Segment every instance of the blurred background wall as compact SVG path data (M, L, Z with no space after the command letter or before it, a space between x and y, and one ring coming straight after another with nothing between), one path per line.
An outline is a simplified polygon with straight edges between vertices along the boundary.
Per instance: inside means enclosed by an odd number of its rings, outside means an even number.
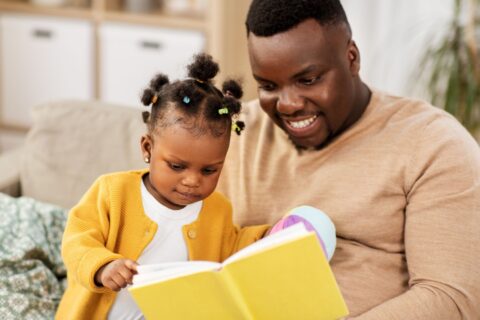
M246 45L244 21L250 0L0 0L0 151L19 144L31 124L29 112L35 104L62 99L100 100L124 106L140 107L138 97L153 75L160 71L169 73L172 78L182 77L185 65L193 53L204 50L212 54L220 64L222 72L218 81L227 75L243 79L246 100L256 98L256 86L250 74ZM342 0L353 30L353 38L361 51L361 75L365 82L378 89L401 95L430 99L426 84L420 80L419 71L425 66L422 60L427 50L444 39L451 30L455 2L479 2L477 0Z
M365 82L379 89L388 91L394 94L425 98L429 98L425 87L418 83L418 72L421 59L427 48L444 36L448 30L454 11L454 0L403 0L399 1L391 0L342 0L346 12L353 30L353 38L356 42L361 52L361 74Z

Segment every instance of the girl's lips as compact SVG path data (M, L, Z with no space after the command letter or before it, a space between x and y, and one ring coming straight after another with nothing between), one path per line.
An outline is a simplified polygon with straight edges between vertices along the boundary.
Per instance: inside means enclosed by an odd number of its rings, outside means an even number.
M187 193L181 192L177 190L176 192L183 198L187 199L196 200L200 198L201 196L202 195L191 193Z

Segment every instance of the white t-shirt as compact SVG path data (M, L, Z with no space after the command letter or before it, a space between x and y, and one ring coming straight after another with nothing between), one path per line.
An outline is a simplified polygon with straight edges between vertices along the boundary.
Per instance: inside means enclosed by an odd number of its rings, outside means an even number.
M141 254L137 261L140 264L148 264L164 262L183 261L188 261L188 251L183 237L182 226L191 223L197 219L202 206L203 201L198 201L179 210L173 210L158 202L148 191L142 180L141 187L142 201L145 212L148 217L158 225L157 231L152 240ZM109 312L108 317L109 320L136 320L144 318L126 287L118 292L116 299Z

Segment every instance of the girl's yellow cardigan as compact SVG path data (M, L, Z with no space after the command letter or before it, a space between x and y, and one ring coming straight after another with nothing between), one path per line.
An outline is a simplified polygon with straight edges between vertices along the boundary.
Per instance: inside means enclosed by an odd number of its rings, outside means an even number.
M69 214L62 245L62 256L67 267L68 285L57 312L56 319L105 319L115 299L116 293L108 289L96 286L94 282L94 276L98 269L108 262L123 257L137 260L144 249L152 239L158 226L146 216L143 209L140 189L141 177L149 171L144 170L118 173L100 176ZM239 229L232 223L232 210L230 202L222 195L215 192L203 201L202 209L196 221L183 227L184 238L188 249L190 260L222 261L233 253L262 237L269 227L265 225Z

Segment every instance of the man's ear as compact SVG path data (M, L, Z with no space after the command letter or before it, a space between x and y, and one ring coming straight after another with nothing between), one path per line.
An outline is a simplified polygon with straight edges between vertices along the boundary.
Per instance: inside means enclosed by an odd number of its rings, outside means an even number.
M356 44L354 40L349 40L347 52L347 60L348 58L351 73L354 77L359 75L360 67L360 53Z
M153 145L153 141L150 134L145 134L141 136L141 141L140 141L143 158L146 159L150 160L152 147Z

